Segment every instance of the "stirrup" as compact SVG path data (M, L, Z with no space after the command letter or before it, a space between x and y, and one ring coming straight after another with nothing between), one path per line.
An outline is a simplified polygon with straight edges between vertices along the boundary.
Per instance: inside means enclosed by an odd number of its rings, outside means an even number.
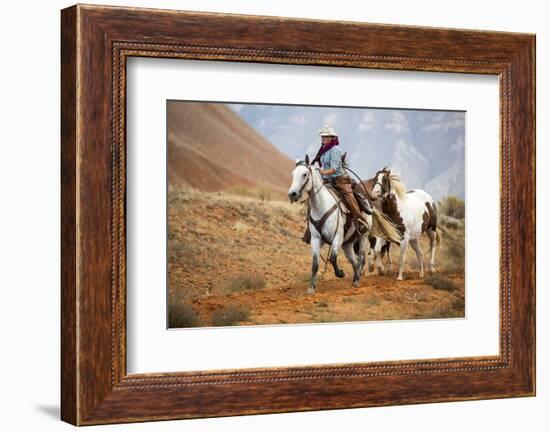
M361 219L357 219L356 222L356 228L359 234L364 234L369 231L369 227L367 223Z

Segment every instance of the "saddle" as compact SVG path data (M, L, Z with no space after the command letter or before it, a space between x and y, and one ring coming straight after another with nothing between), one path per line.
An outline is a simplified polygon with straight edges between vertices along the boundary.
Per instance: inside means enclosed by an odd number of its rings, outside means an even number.
M365 194L356 191L357 181L351 178L351 184L353 193L355 198L358 203L360 210L370 215L372 214L372 211L369 199ZM348 167L346 158L348 153L346 151L341 157L342 165L344 169Z
M318 220L314 220L308 210L307 218L319 233L321 234L324 223L333 212L339 209L346 214L350 214L350 210L339 195L339 191L333 186L330 180L324 180L324 183L328 190L337 198L337 202ZM360 209L368 214L372 214L369 202L363 194L354 191L354 196L358 203ZM344 226L344 232L346 232L350 229L352 222L352 217L347 217ZM305 243L310 243L311 235L308 227L302 239ZM357 236L357 232L354 232L352 236L345 240L344 244L354 240ZM332 242L325 239L329 244Z
M355 198L358 203L360 210L364 212L369 215L373 214L372 213L370 202L365 194L355 191L355 187L356 183L352 179L352 186L353 194ZM349 215L350 211L343 199L341 199L340 193L332 184L330 180L324 180L324 184L329 190L332 193L339 198L341 210L345 213Z

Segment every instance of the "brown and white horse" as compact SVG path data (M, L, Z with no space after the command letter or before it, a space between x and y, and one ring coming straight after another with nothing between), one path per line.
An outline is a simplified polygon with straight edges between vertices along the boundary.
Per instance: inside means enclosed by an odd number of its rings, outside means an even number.
M437 209L434 201L430 195L424 191L419 189L407 191L405 186L401 181L399 175L386 168L376 173L373 179L372 194L373 198L380 200L382 211L393 222L403 235L400 246L399 270L397 280L402 280L407 246L410 243L416 254L419 264L419 275L422 279L424 275L423 258L419 242L420 235L424 233L428 236L430 243L430 259L429 268L430 272L435 272L435 256L436 246L440 243L440 239L437 227ZM375 253L380 253L381 249L384 245L384 239L378 239L375 248ZM378 254L375 260L380 261L380 255Z

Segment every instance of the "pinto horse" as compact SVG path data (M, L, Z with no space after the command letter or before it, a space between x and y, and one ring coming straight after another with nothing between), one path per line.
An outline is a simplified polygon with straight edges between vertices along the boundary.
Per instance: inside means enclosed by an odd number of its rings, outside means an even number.
M368 236L371 231L377 232L377 236L396 242L401 239L398 230L378 211L373 208L372 215L363 213L371 229L363 234L356 232L354 223L349 223L350 214L343 210L339 198L326 187L318 168L311 166L307 155L304 161L298 160L292 173L292 183L287 194L291 202L309 203L310 208L308 221L311 234L312 266L311 281L307 293L315 293L318 268L321 247L325 244L330 244L329 259L334 269L335 275L340 278L344 278L344 271L338 266L337 257L339 249L343 248L346 256L353 267L353 287L358 286L364 262L362 257L368 242ZM355 251L354 246L358 243L359 255Z
M419 238L423 232L428 236L430 243L430 256L429 269L432 274L435 270L435 254L436 248L440 243L440 238L437 226L437 209L433 199L427 192L418 189L407 191L405 186L401 181L399 175L386 168L376 173L373 179L372 196L376 199L380 199L382 210L397 226L403 235L400 246L399 270L397 279L402 281L406 250L409 243L415 252L419 263L419 277L424 278L424 266L422 253L420 249ZM379 252L383 243L383 239L376 242L375 253ZM381 255L377 254L376 258L379 263Z

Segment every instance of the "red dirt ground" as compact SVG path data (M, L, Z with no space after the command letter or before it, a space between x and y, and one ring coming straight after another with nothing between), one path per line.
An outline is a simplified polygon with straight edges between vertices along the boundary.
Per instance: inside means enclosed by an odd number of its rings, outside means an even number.
M394 265L387 275L364 274L358 288L351 287L351 266L341 252L339 261L346 274L345 279L336 279L330 265L323 275L325 264L321 265L317 291L314 295L307 295L311 262L310 248L300 240L304 227L300 206L281 201L263 200L259 197L220 192L210 193L171 187L169 194L169 237L168 264L170 313L176 313L179 305L190 306L196 318L194 326L216 326L216 315L232 309L242 310L245 316L227 324L241 325L386 320L464 317L464 273L447 253L453 240L463 241L463 232L447 238L436 258L438 274L451 283L448 289L437 288L418 277L416 260L412 251L408 252L405 280L397 283ZM421 249L428 249L425 240ZM393 247L394 263L397 249Z

